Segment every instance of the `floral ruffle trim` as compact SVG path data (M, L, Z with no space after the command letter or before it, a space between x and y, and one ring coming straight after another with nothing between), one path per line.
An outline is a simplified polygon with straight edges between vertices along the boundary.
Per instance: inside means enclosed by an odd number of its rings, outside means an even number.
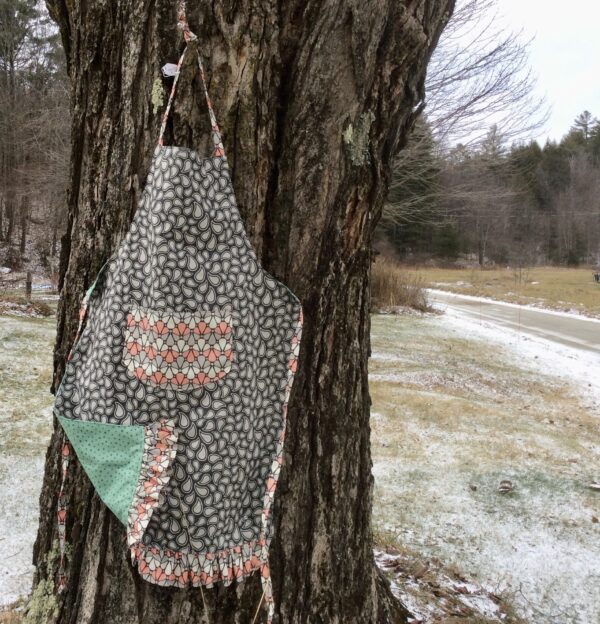
M174 421L165 419L146 427L143 453L139 479L128 515L127 534L127 541L132 553L132 558L135 562L135 552L141 543L143 535L149 523L153 512L161 503L160 494L169 481L171 474L170 468L175 457L177 438Z
M138 570L143 579L158 585L179 587L202 586L210 588L217 582L222 582L226 587L234 581L240 581L263 566L262 556L263 544L258 541L251 541L240 545L214 553L201 553L197 552L187 553L141 544L131 548L132 555L137 564Z
M64 591L67 583L66 564L65 560L66 556L66 523L68 507L68 498L66 492L66 484L69 466L73 452L69 443L65 437L61 452L61 484L58 499L57 519L58 525L59 553L60 551L58 578L58 589L59 593Z
M235 580L239 581L261 567L264 545L263 541L253 541L214 553L187 553L146 545L142 539L154 511L161 503L161 492L168 483L171 473L169 469L175 458L177 438L173 421L165 420L145 428L145 441L140 476L128 518L127 537L132 560L144 580L163 586L185 587L202 585L210 588L219 580L227 586Z

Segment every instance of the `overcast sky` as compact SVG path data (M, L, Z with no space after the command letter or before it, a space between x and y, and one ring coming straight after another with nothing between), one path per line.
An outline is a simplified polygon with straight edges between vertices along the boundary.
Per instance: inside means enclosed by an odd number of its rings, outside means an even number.
M551 108L551 116L539 139L543 141L548 137L558 140L567 132L574 118L585 109L589 110L600 119L600 38L598 31L600 20L600 5L594 0L574 0L550 2L546 0L498 0L498 9L509 26L515 30L523 29L525 37L535 36L531 46L531 67L538 77L538 92L545 96Z

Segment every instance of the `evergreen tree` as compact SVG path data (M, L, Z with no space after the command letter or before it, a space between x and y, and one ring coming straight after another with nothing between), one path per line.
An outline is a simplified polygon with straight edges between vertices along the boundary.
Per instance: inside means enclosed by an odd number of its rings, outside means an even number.
M600 165L600 122L597 122L593 127L590 133L589 146L589 150L590 154L596 165Z
M593 129L598 123L598 121L587 109L580 114L576 118L570 130L581 133L585 142L589 140Z

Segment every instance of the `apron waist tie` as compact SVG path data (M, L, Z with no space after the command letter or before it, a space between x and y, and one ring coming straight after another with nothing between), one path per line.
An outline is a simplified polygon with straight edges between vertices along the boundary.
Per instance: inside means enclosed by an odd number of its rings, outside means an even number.
M65 488L68 470L72 453L70 445L65 439L62 447L61 454L61 483L58 498L57 509L58 531L59 549L60 555L58 573L58 592L60 593L65 590L67 582L67 577L65 567L66 535L66 522L68 503L68 499Z
M263 596L267 609L267 624L272 624L275 609L272 580L270 572L268 557L263 561L260 569L261 581L263 592Z

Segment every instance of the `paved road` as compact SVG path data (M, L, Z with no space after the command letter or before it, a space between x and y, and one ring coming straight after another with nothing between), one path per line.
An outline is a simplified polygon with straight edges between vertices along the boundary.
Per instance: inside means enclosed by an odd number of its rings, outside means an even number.
M434 304L443 309L448 308L459 311L470 318L505 327L574 348L589 351L600 355L600 321L559 314L500 302L482 301L464 296L435 290L429 292L429 298Z

